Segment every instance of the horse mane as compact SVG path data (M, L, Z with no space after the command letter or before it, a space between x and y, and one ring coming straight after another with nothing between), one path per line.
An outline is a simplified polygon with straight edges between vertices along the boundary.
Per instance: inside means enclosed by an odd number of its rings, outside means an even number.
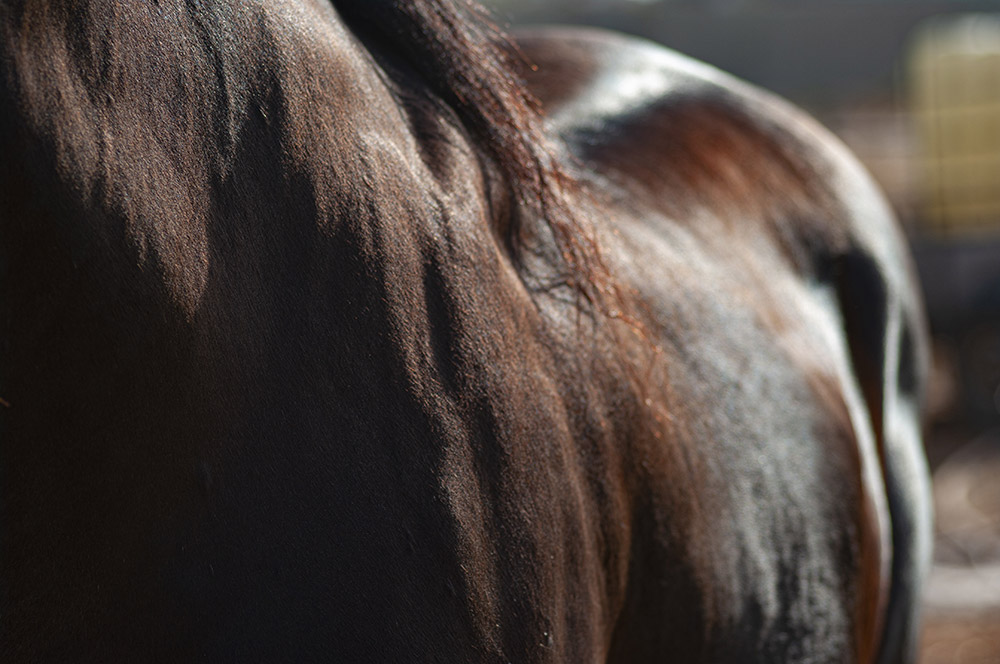
M578 212L567 199L580 186L560 161L558 148L545 129L540 105L527 89L523 75L528 65L511 39L492 19L487 10L472 0L332 0L334 7L351 26L380 37L411 65L435 94L454 109L462 123L500 170L517 204L504 237L516 266L525 268L522 259L525 215L534 215L541 219L551 234L563 262L568 284L597 310L617 318L622 307L614 305L621 298L608 273L593 232L582 224Z

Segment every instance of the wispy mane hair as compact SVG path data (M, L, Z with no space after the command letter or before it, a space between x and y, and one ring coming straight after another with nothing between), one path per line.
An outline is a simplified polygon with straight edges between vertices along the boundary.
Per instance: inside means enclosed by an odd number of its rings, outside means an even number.
M485 9L471 0L332 0L343 18L371 33L384 37L417 72L435 93L456 111L461 121L489 155L507 181L520 211L510 218L506 240L516 264L521 264L524 215L538 215L549 228L563 261L567 280L595 309L611 314L619 308L610 303L620 298L608 275L593 233L579 219L577 210L566 198L578 185L562 166L555 146L545 131L538 102L527 90L523 76L527 64L509 36L493 21Z

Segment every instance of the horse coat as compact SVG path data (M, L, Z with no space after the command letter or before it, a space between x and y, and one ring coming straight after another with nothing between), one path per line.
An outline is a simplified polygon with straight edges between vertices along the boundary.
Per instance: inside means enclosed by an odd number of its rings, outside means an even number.
M5 662L837 662L904 661L913 656L919 583L928 558L929 509L918 414L926 362L922 314L903 241L881 196L846 150L801 114L766 94L660 47L604 32L548 28L519 35L520 55L510 56L480 14L458 1L176 0L149 2L8 0L0 6L0 653Z

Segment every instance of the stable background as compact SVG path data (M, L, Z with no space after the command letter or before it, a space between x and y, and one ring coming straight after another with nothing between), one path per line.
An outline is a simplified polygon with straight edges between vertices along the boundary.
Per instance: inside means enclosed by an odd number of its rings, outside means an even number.
M1000 2L950 0L485 0L509 24L564 23L600 26L652 39L783 95L815 115L854 150L886 191L913 245L934 338L934 369L931 383L927 448L934 480L936 511L935 565L925 598L927 623L922 640L922 664L1000 663Z

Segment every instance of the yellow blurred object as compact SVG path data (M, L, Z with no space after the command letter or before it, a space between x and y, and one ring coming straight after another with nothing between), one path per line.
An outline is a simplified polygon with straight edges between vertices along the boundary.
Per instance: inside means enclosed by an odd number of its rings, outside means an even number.
M916 119L922 147L925 184L922 216L934 231L949 235L967 235L979 232L1000 233L1000 14L976 14L933 19L918 32L910 57L908 72L911 109Z

